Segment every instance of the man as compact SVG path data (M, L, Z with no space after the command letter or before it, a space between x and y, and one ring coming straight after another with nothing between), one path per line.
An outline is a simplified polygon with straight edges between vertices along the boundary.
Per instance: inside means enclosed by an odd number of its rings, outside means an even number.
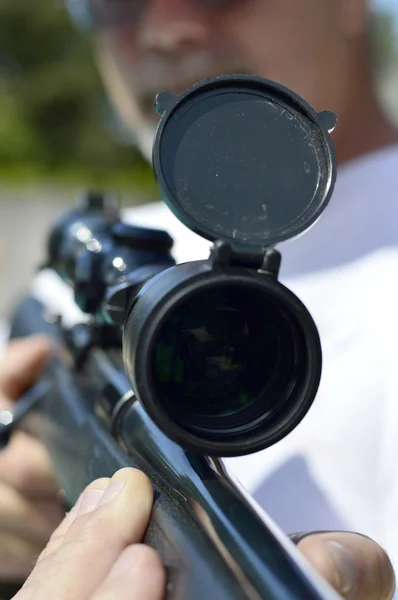
M279 246L282 253L281 280L304 301L318 325L324 350L324 369L320 390L311 412L291 435L274 447L256 455L227 461L239 479L285 531L350 528L368 534L384 545L398 562L398 524L397 520L398 484L396 464L398 419L395 359L398 322L395 300L398 288L398 226L396 192L398 185L398 133L383 112L377 96L371 49L371 14L367 0L230 0L214 3L186 0L148 0L139 3L125 0L73 0L74 13L89 16L99 68L110 98L149 160L157 117L152 105L155 94L163 88L177 93L199 79L220 73L249 72L275 80L294 90L318 110L331 109L338 117L338 125L333 135L339 169L335 195L320 221L304 236ZM175 253L178 262L207 257L210 245L183 226L162 203L127 211L127 218L136 224L167 229L176 240Z
M386 546L393 556L398 556L396 526L396 474L395 345L396 329L395 300L398 259L395 247L398 237L394 216L398 157L398 135L380 109L374 88L369 42L370 19L366 0L247 0L212 4L181 0L148 0L146 4L123 0L74 0L75 8L85 9L91 20L99 65L113 102L134 133L145 155L149 157L156 117L152 108L153 97L161 88L177 92L203 77L227 72L252 72L278 81L299 93L317 110L331 109L340 117L334 138L340 171L334 198L322 220L303 237L280 247L283 255L282 280L298 294L313 314L322 336L325 364L322 384L314 408L295 432L276 446L255 456L227 461L238 477L286 531L349 527L370 534ZM176 237L176 256L179 262L207 256L209 245L184 228L162 204L131 211L127 217L138 224L163 227Z

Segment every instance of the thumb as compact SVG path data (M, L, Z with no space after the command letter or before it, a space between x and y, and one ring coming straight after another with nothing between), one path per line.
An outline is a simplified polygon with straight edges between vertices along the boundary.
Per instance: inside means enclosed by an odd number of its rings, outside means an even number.
M14 401L30 387L33 385L43 372L46 362L50 358L52 351L52 344L50 339L40 335L27 338L14 340L10 342L0 360L0 408L8 408L10 401Z
M395 590L395 581L394 570L388 557L381 547L369 538L356 533L340 532L321 532L309 535L299 542L298 547L318 572L322 576L347 600L391 600Z

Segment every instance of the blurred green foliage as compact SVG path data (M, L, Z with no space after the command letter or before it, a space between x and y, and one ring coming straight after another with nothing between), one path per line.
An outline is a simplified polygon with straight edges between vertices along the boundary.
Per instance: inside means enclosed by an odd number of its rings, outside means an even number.
M374 62L376 70L381 74L388 72L392 69L396 70L398 59L398 45L396 24L392 15L386 10L380 10L374 13L372 25L373 26L372 37Z
M93 61L88 40L73 27L62 0L0 0L0 177L14 178L19 181L24 178L50 176L59 180L78 180L83 184L125 185L130 186L135 182L139 184L154 185L151 170L141 159L136 149L123 144L112 131L112 113L107 103ZM390 17L387 13L379 13L374 22L374 39L378 69L382 70L397 60L398 53Z
M131 182L134 168L134 180L144 183L152 180L151 170L142 160L137 150L122 143L111 130L112 113L107 104L92 58L88 40L74 28L62 0L0 0L0 176L14 175L19 178L37 173L43 176L50 175L66 179L75 178L83 181L113 183L115 178Z

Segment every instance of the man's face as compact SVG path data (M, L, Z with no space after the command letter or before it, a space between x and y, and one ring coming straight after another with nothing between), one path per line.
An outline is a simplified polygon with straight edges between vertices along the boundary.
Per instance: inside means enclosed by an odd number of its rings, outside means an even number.
M209 76L232 73L249 73L265 77L283 84L301 95L317 110L330 109L338 113L345 101L344 72L348 54L363 24L367 0L85 0L91 2L95 26L99 62L109 92L120 112L140 140L145 153L149 150L157 118L153 105L155 94L164 89L177 93L194 83Z

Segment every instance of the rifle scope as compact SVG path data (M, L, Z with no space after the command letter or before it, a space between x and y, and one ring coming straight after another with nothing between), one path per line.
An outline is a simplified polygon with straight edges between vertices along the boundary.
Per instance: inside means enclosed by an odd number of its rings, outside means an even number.
M190 229L215 243L207 260L174 265L170 256L170 238L158 239L157 251L134 268L134 260L123 260L129 271L103 294L102 312L109 323L121 324L124 366L135 394L153 420L169 437L188 449L214 456L237 456L260 450L275 443L289 433L307 413L317 393L321 374L322 355L318 331L308 310L294 294L277 280L281 256L274 246L302 233L315 223L329 202L335 181L335 160L330 134L336 123L335 116L328 111L317 113L298 96L278 84L252 76L233 75L209 79L197 84L178 96L163 91L156 99L156 109L161 116L155 138L153 154L153 168L163 198L175 215ZM147 231L147 250L157 235L151 230L140 230L141 245ZM135 252L134 240L139 229L131 228L129 247ZM126 236L119 236L114 244L126 245ZM118 252L112 249L112 265Z

